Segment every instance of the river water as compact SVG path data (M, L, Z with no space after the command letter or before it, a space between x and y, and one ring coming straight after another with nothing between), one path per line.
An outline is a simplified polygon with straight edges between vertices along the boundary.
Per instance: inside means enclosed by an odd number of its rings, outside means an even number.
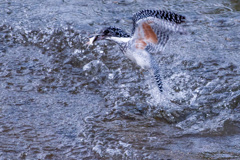
M153 0L149 1L139 0L94 1L72 0L0 0L0 150L0 159L152 159L240 159L240 33L240 4L238 0L220 0L216 2L209 0L185 0L177 1ZM90 36L106 26L117 26L125 29L130 33L132 25L131 16L136 12L143 9L159 9L170 10L186 16L186 22L184 26L189 34L172 36L164 52L155 55L161 69L163 80L164 92L160 94L150 73L141 69L125 57L115 43L101 42L88 48L84 45Z

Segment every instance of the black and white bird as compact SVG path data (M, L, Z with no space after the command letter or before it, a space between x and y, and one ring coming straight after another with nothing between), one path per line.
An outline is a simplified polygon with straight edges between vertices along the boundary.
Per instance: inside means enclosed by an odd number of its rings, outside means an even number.
M181 15L176 14L172 12L160 10L142 10L133 15L133 26L131 35L119 28L113 27L109 27L102 30L98 34L93 37L89 39L88 45L92 45L95 42L101 40L110 40L115 42L119 45L122 52L131 60L144 69L150 70L153 74L157 83L160 92L162 92L162 83L159 66L155 60L152 54L158 53L163 51L166 44L169 39L169 36L175 33L183 34L185 32L183 28L180 24L185 22L185 17Z

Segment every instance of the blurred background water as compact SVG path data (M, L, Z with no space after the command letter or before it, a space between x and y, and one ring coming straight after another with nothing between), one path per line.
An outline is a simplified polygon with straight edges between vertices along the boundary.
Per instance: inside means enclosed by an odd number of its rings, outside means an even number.
M240 2L236 0L221 0L217 1L205 0L153 0L149 1L141 0L104 0L100 1L62 0L0 0L0 131L0 159L170 159L240 159L240 44ZM90 36L107 26L115 26L123 28L130 33L132 26L131 18L134 13L143 9L157 9L170 10L186 16L186 21L185 27L189 34L182 36L172 36L164 52L154 55L160 65L164 86L164 92L160 95L151 75L134 64L123 55L117 45L107 42L102 42L88 48L84 45Z

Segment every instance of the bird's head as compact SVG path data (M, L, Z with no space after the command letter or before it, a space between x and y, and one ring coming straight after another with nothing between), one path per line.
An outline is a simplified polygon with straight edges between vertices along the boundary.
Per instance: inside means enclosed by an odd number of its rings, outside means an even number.
M114 37L117 37L119 39L123 38L127 38L131 36L126 33L126 32L119 28L113 27L107 27L109 28L105 28L99 32L99 33L94 36L90 38L89 37L89 42L87 42L88 46L92 45L95 42L101 40L114 40Z

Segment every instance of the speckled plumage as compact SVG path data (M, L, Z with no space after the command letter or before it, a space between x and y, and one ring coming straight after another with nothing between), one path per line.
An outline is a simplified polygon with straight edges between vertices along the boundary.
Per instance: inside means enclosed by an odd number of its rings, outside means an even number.
M123 30L119 28L110 26L111 27L106 27L108 28L103 29L103 34L107 36L122 37L130 37L130 35Z
M132 17L133 23L132 34L134 34L136 26L135 26L137 21L138 21L145 18L150 17L161 19L178 24L180 24L184 22L185 22L185 17L181 15L179 15L169 11L159 10L142 10L133 15L133 19Z
M184 29L180 24L185 22L185 17L181 15L176 14L172 12L159 10L142 10L133 15L133 21L132 36L131 36L121 29L114 27L110 27L106 28L100 32L100 36L106 39L115 41L119 44L121 49L126 56L137 64L143 68L151 70L154 76L160 92L162 92L162 84L159 67L151 53L157 53L163 51L166 44L169 39L170 35L174 33L181 33L179 34L185 33ZM98 39L97 37L92 40Z

